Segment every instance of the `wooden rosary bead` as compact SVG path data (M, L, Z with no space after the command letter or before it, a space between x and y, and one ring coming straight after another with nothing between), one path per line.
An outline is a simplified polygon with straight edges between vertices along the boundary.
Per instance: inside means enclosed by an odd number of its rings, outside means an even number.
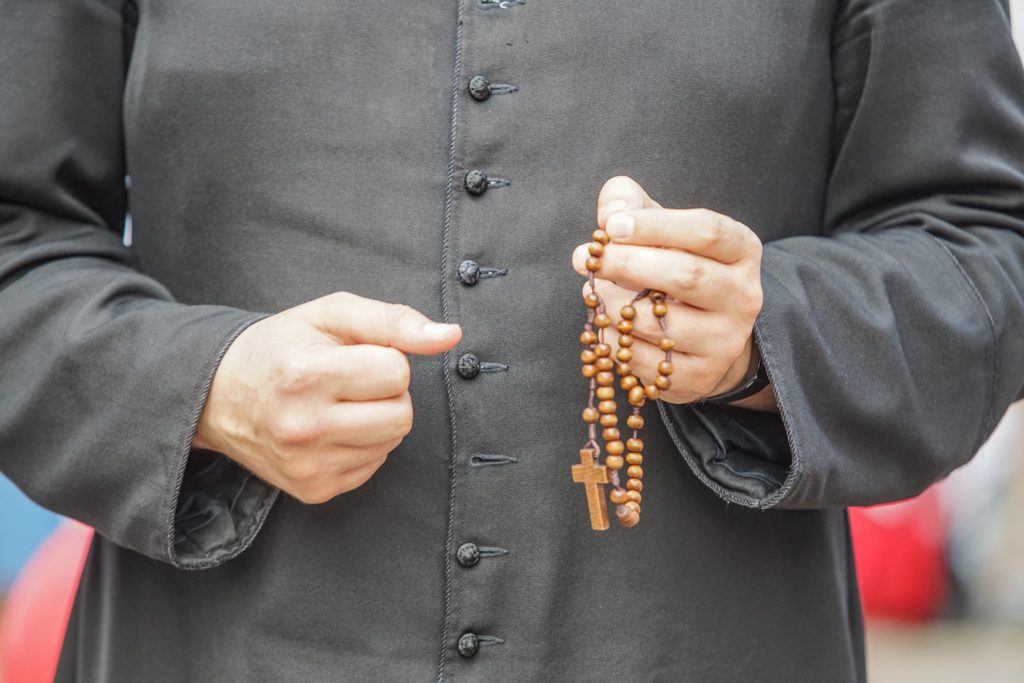
M637 465L630 465L627 469L627 476L632 479L642 479L644 474L642 466Z
M621 435L619 429L616 427L605 427L602 432L602 437L606 442L619 439Z
M582 366L581 372L584 377L588 379L592 378L596 375L598 371L596 365L588 364Z
M610 358L606 357L603 357L596 359L595 364L599 371L611 371L615 366L615 362Z
M624 507L616 509L616 517L621 526L625 528L631 528L635 526L639 523L640 516L639 511L629 508Z
M616 352L616 357L620 362L627 363L632 360L633 356L633 351L628 348L619 348Z
M611 346L606 343L600 343L595 345L593 350L598 357L610 357L611 353Z
M624 461L622 457L618 455L608 455L605 459L605 465L610 468L614 470L620 470L624 465Z
M601 265L601 260L595 257L591 256L586 259L585 265L587 270L596 272L600 269Z
M599 242L591 242L588 246L588 252L591 256L596 257L601 257L604 252L604 245Z
M618 341L618 345L623 348L628 348L632 346L634 342L634 337L631 335L620 335Z
M633 491L639 493L641 493L643 489L643 484L641 480L634 478L629 478L627 481L626 487L628 491Z
M636 314L636 309L631 305L626 305L622 307L620 313L622 318L626 320L631 320L635 318Z
M608 414L604 414L599 417L599 422L602 427L612 427L618 425L618 416L614 413L610 413ZM603 389L611 389L608 387L602 387L597 390L600 391Z
M629 391L638 385L638 380L634 375L630 375L621 378L620 383L620 387L625 391Z
M666 300L666 295L662 292L654 290L649 293L648 297L652 302L656 303L660 303Z
M615 395L614 387L601 386L596 389L595 394L599 400L609 400L614 399Z
M656 400L659 396L659 392L658 388L654 385L649 385L644 388L644 390L647 398L651 400Z
M637 500L627 499L626 503L622 504L627 508L636 511L639 515L640 509L640 502ZM628 499L628 490L627 492L627 497Z
M610 241L610 237L605 230L599 228L592 231L592 238L593 240L602 244L606 244Z
M662 375L668 376L672 374L674 368L672 363L667 361L661 361L658 365L658 372Z
M662 338L659 343L659 348L664 351L671 351L674 347L674 340L670 338Z
M642 465L643 461L643 456L641 453L633 452L628 452L625 457L627 463L631 465Z
M598 403L598 411L603 414L615 413L617 408L615 401L611 400L603 400Z
M627 423L628 427L638 430L643 428L644 424L644 418L640 415L632 415L632 414L627 417Z
M625 450L623 442L619 440L615 440L606 443L606 449L607 453L611 456L620 456Z
M642 496L640 492L635 490L627 490L627 496L630 501L635 503L640 504L642 500ZM628 488L628 481L627 486Z
M586 330L581 333L579 341L582 344L588 345L593 344L598 341L598 336L594 331L590 330Z
M598 421L599 415L599 411L595 408L591 406L588 406L582 410L582 418L584 422L589 423L593 423Z
M601 328L607 328L611 323L611 319L606 313L600 313L595 316L593 323L596 327Z
M616 324L616 328L619 332L623 334L627 334L633 331L633 323L629 320L622 319Z
M616 373L621 376L630 376L632 373L632 367L627 363L621 362L616 365Z
M627 495L626 490L619 488L613 488L609 496L612 503L618 505L625 503L628 499Z
M668 312L668 308L667 304L662 302L658 303L655 303L652 308L652 311L655 316L660 318L666 316ZM590 259L588 259L588 269L590 268L589 263Z
M629 390L628 400L631 405L636 406L642 406L645 401L645 388L638 385Z
M580 354L580 360L585 364L593 364L597 359L597 355L595 351L591 349L584 349Z
M629 438L626 442L626 447L629 451L638 452L642 452L644 445L642 440L638 438Z
M607 371L599 371L595 377L596 381L599 386L611 386L615 380L615 376L611 372Z
M671 381L668 376L663 375L659 375L655 380L655 385L659 390L664 391L668 390L671 386Z
M584 295L584 300L585 306L592 309L596 309L600 304L600 299L594 292L589 292ZM582 342L585 343L593 343L591 342ZM596 340L596 334L595 336L595 342ZM583 334L587 334L586 332Z

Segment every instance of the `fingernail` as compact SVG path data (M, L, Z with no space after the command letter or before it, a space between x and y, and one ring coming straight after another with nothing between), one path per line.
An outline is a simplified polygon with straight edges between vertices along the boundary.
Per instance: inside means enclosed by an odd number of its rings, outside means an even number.
M459 326L455 324L439 323L431 322L423 325L422 329L425 334L429 336L439 338L447 336L453 329Z
M606 232L613 238L628 238L633 234L635 226L635 220L629 213L619 213L610 217L606 225Z

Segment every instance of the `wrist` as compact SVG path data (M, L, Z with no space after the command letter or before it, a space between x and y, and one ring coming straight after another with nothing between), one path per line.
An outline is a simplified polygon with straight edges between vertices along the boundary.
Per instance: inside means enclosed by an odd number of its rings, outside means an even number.
M704 398L702 402L726 404L738 404L761 394L768 389L769 385L766 369L763 365L759 349L755 341L751 335L747 367L742 379L733 389Z

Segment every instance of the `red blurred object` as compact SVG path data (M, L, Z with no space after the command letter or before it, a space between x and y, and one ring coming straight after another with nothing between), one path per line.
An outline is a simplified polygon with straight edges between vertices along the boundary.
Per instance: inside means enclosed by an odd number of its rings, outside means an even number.
M3 654L2 678L9 683L40 683L53 681L63 640L82 570L92 539L93 529L78 522L67 520L58 527L35 552L19 574L5 603L0 631L0 650Z
M934 617L942 607L949 590L949 578L944 549L949 524L938 488L932 487L916 498L895 503L865 508L851 508L849 512L862 604L866 615L910 621L923 621Z

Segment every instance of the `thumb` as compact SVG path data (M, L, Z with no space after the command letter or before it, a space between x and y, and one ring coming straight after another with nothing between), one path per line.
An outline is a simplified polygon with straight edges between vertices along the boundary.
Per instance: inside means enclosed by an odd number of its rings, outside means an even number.
M597 223L599 227L605 228L608 217L614 213L636 209L655 208L662 208L660 204L652 199L637 181L627 176L615 176L606 181L599 194L597 212Z
M337 292L311 302L314 324L320 329L345 344L372 344L392 347L405 352L420 354L436 354L453 348L461 339L462 333L460 325L435 322L410 306L403 304L395 304L367 298L347 292Z

